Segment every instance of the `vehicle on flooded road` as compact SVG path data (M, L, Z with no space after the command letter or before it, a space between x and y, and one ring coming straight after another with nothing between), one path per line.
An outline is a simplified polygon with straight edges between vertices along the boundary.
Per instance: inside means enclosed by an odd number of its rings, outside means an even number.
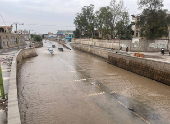
M47 50L48 50L52 47L49 46L47 46Z
M52 48L50 48L49 51L52 55L53 53L54 52Z

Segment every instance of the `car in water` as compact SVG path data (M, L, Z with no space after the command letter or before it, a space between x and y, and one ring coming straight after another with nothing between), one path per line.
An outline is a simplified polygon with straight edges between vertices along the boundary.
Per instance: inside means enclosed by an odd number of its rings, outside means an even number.
M53 53L54 52L52 48L50 48L49 51L52 55Z
M52 47L49 46L47 46L47 50L48 50Z

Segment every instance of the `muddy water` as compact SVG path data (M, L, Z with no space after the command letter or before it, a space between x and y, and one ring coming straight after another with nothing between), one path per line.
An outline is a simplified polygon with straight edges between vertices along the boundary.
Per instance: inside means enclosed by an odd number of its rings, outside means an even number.
M46 48L46 46L54 44L54 42L50 42L44 43L45 47L37 49L39 56L37 57L25 60L19 73L19 80L18 84L19 92L19 103L22 122L24 124L119 124L148 124L152 123L163 124L170 123L170 87L160 83L135 74L113 66L106 63L105 60L81 51L64 49L64 52L59 52L57 48L54 49L54 55L50 55ZM55 43L57 47L59 45Z

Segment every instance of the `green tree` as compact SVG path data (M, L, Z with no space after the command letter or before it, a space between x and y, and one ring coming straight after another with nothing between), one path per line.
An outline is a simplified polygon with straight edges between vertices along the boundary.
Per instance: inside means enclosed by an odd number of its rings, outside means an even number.
M142 13L138 18L137 27L138 27L140 31L140 35L141 37L145 37L146 39L150 39L152 40L163 37L167 37L168 35L168 27L170 24L170 16L167 16L166 12L167 12L166 10L162 10L161 6L162 7L163 6L162 1L163 0L156 0L155 4L153 0L150 2L146 1L148 0L143 0L142 4L140 4L140 7L148 7L144 9Z
M74 38L80 38L80 32L76 27L76 30L72 33L74 33Z
M31 34L31 39L33 39L34 35L35 34Z
M129 26L129 17L128 12L124 12L121 17L121 20L116 23L116 27L115 28L116 32L115 36L119 38L120 39L131 39L132 38L133 30L131 29L132 25L131 23Z
M146 9L146 8L152 10L157 9L161 9L162 6L163 8L163 0L139 0L138 3L139 9L143 9L141 8Z
M115 32L116 25L118 22L119 21L123 18L121 17L124 16L124 12L126 12L126 7L125 9L123 0L121 0L118 2L115 0L111 0L110 5L111 10L110 8L112 15L112 20L110 24L111 34L112 38L115 38L115 34L116 30Z
M79 31L80 38L82 33L86 35L83 36L92 36L93 38L94 30L95 28L99 30L100 34L102 34L102 38L104 38L108 39L109 34L113 40L114 37L115 39L115 35L117 31L116 26L118 23L118 22L122 21L122 20L122 19L130 15L127 12L125 6L124 8L124 4L123 0L121 0L118 2L115 1L117 0L111 0L110 5L111 6L102 7L97 11L96 11L94 15L94 5L91 4L90 6L84 6L81 11L81 13L77 13L75 19L74 18L74 23L76 27L77 31L78 29ZM128 20L124 20L123 21L130 21ZM127 22L126 23L124 22L123 24L127 24ZM126 16L125 15L126 13Z
M96 19L95 23L95 27L99 30L100 34L102 34L102 38L104 38L108 39L108 35L110 31L110 25L112 18L112 14L110 10L110 7L108 6L106 7L101 7L98 11L97 10L95 14L96 16L95 21Z
M33 40L34 38L34 41L38 42L42 41L42 37L39 35L34 35Z
M77 13L75 19L74 18L74 23L76 27L76 29L78 29L80 33L80 37L83 32L90 32L91 35L89 35L93 37L94 29L94 17L95 19L94 12L94 5L90 4L90 6L85 6L81 9L81 13Z
M74 18L74 23L75 25L77 30L79 30L79 37L81 37L82 31L85 31L85 27L86 23L85 25L86 21L86 20L82 13L77 13L75 19Z

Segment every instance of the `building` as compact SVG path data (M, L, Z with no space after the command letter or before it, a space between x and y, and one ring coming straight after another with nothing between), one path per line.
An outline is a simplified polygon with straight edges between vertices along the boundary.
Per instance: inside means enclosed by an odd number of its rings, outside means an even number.
M30 35L30 31L24 30L18 30L16 34L23 34L25 39L26 40L30 40L31 36Z
M158 39L154 40L146 40L143 36L141 39L140 34L140 26L139 29L136 25L139 20L140 22L141 16L141 14L137 14L139 15L132 15L132 20L136 21L135 22L135 26L134 24L135 27L133 27L134 29L134 35L132 39L132 46L130 46L139 50L139 48L144 50L141 51L160 51L163 47L165 50L169 50L170 48L169 40L170 38L170 26L168 26L168 36L166 37L162 37ZM170 11L167 11L167 16L170 16ZM147 21L146 22L147 24Z
M64 39L66 41L71 41L72 37L73 39L74 33L73 35L73 30L58 30L57 33L58 39L60 40Z
M30 40L31 39L30 32L31 31L24 30L23 32L25 40Z
M12 29L12 27L10 26L0 26L0 33L11 33Z
M53 35L53 33L52 32L48 32L49 35Z
M10 26L0 26L0 49L14 47L20 45L24 45L25 43L25 39L23 34L13 34L11 33L12 29L12 27Z
M57 34L54 34L50 32L47 33L49 34L43 34L42 37L48 39L50 39L57 38Z

